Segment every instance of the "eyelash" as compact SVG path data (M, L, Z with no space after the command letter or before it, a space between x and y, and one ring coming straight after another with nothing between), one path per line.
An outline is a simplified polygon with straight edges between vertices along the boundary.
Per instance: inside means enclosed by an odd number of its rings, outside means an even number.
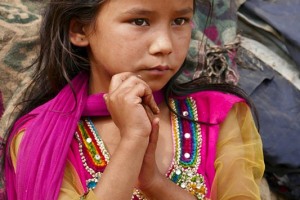
M133 19L130 23L137 26L149 26L150 24L148 20L143 18L136 18L138 19ZM175 18L177 19L173 20L172 25L179 26L181 26L190 22L190 19L188 18ZM177 23L179 19L180 21L181 19L180 23Z
M188 18L176 18L173 22L172 24L177 26L181 26L190 22L190 19ZM174 22L177 20L182 20L181 23L177 24Z
M138 19L133 19L131 22L131 24L138 26L149 26L149 22L145 19L141 18L136 18ZM142 24L138 24L141 22L142 22Z

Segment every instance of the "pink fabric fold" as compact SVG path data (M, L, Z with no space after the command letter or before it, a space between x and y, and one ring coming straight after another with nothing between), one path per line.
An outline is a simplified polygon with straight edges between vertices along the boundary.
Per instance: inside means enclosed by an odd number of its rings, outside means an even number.
M47 103L37 108L27 115L26 115L16 122L10 138L10 141L22 125L29 120L31 120L22 139L19 149L16 171L15 174L11 161L7 155L5 170L7 184L7 189L8 199L17 199L21 200L26 199L37 199L52 200L58 198L63 176L68 151L68 147L71 143L76 125L81 116L82 111L86 102L87 96L87 86L88 76L84 73L80 73L72 82L75 92L76 99L70 86L66 86L56 97Z

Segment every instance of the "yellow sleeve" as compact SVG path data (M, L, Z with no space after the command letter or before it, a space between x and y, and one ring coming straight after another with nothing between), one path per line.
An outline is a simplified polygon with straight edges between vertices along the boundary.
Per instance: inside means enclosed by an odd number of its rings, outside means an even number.
M84 194L84 190L80 181L80 179L76 171L69 161L67 161L67 162L60 192L58 199L61 200L79 200L83 199L88 200L97 200L93 191L91 191L86 194ZM21 130L13 139L10 148L10 153L13 165L15 170L16 170L17 155L18 151L22 138L24 134L24 130Z
M15 171L16 171L16 167L17 155L21 141L24 134L24 130L22 130L17 134L15 135L11 143L10 150L10 154L13 166L14 166Z
M215 162L216 174L212 187L213 199L223 200L234 199L238 200L243 199L247 200L260 199L259 185L264 172L264 164L261 138L256 128L250 109L246 103L238 103L233 106L225 120L220 126L220 130L217 148L217 153Z
M96 197L93 191L90 191L86 194L84 194L84 190L80 181L80 179L76 171L69 161L67 163L62 184L61 189L58 200L71 200L69 199L79 200L83 199L88 200L96 200Z

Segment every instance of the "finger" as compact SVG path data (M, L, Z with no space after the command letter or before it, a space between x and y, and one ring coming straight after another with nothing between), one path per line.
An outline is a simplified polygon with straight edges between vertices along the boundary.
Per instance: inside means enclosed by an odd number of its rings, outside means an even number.
M152 111L149 107L149 106L143 104L144 107L147 115L150 121L152 122L154 119L154 115Z
M134 74L130 72L123 72L125 73L121 73L114 75L111 79L111 80L109 88L109 92L113 92L114 91L126 80L131 76Z
M158 114L160 110L159 109L156 102L155 101L152 90L151 90L149 86L147 85L149 89L147 89L145 90L145 94L143 98L143 103L147 105L149 105L150 108L154 114ZM138 78L142 80L143 80L143 79L141 75L137 75Z
M143 109L137 112L139 113L135 113L139 115L143 113L144 113L149 116L147 116L150 122L151 122L150 118L153 114L151 110L149 109L151 111L146 111L145 106L147 105L142 104L142 97L141 97L144 93L145 85L141 83L140 83L131 88L132 87L127 87L121 88L124 86L120 86L117 90L109 94L106 94L104 97L108 110L111 111L110 107L118 106L118 107L122 106L126 106L126 109L130 111L134 112L138 111L135 109Z
M135 74L128 72L124 72L126 73L121 73L113 76L112 79L109 89L110 93L120 93L117 91L124 90L128 90L128 88L135 88L140 84L144 85L144 89L139 91L138 96L142 98L142 101L144 105L148 105L153 114L157 114L159 113L159 109L156 103L151 89L147 84L147 83L143 81L141 76L139 75L133 75Z
M145 154L148 159L151 157L153 158L155 157L155 153L157 145L159 133L159 118L157 117L155 117L152 122L152 130L150 134L149 143Z
M144 87L144 89L142 90L140 90L140 94L139 95L142 99L142 104L147 106L154 115L159 114L159 110L160 111L158 106L156 102L155 101L151 88L146 84L144 84L142 83Z
M142 103L145 105L149 106L150 110L154 113L152 114L157 114L159 113L159 109L156 103L151 89L147 83L141 79L141 76L132 75L129 77L120 84L118 89L132 88L133 89L137 88L137 87L142 85L143 86L143 90L139 90L139 92L137 95L142 98ZM139 88L141 88L140 86Z
M160 111L158 106L154 98L152 91L149 86L146 89L145 87L144 96L142 98L142 103L149 106L149 107L153 113L154 114L159 114Z
M152 128L150 140L150 143L155 144L155 148L156 147L158 139L159 129L159 120L161 120L157 117L155 117L152 121Z

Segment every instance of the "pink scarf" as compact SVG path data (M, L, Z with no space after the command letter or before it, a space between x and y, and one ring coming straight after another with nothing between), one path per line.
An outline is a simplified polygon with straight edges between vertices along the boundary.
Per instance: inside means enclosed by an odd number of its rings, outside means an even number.
M83 115L88 116L100 116L109 115L103 98L103 94L99 94L88 96L88 75L85 73L79 73L72 81L76 99L69 84L53 99L45 104L35 109L28 114L19 119L14 125L7 146L9 147L12 139L17 132L29 121L19 149L16 171L15 173L10 156L6 155L5 168L5 174L8 199L29 200L50 200L57 199L59 194L66 164L67 156L76 127L78 122ZM163 99L162 92L158 92L153 95L159 104Z

